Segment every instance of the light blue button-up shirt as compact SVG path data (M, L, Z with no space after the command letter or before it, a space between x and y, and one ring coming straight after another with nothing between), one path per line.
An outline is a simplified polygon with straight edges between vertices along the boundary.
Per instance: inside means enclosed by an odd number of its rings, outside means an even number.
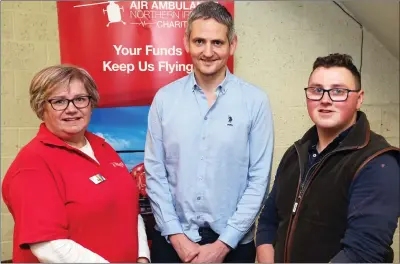
M238 243L249 243L253 238L252 228L269 184L273 147L273 120L267 95L260 89L245 82L232 74L227 70L226 77L216 90L217 98L213 105L209 108L206 96L197 84L193 73L164 87L157 92L150 109L144 159L147 179L147 190L158 229L163 236L184 233L194 242L202 240L198 232L199 227L209 227L219 234L219 239L234 249Z

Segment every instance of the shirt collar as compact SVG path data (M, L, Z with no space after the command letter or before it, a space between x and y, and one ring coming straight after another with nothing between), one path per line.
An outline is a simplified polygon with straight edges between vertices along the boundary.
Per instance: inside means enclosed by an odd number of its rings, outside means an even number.
M229 70L227 66L226 68L226 72L224 80L218 85L217 89L219 89L222 94L225 94L229 86L228 85L229 81L231 80L233 75L232 74ZM194 75L194 72L191 72L189 76L189 83L192 90L193 91L201 89L199 85L198 85Z
M343 131L327 146L323 152L326 150L330 151L331 150L336 148L343 140L349 133L351 129L352 129L354 125L352 125L352 126ZM312 143L309 148L309 153L314 152L318 153L317 148L318 139L318 135L312 139Z
M40 127L36 137L37 139L45 144L57 146L64 147L71 149L75 149L66 143L61 139L51 132L46 126L44 122L40 124ZM104 139L93 134L87 131L85 131L85 135L84 135L91 145L96 144L102 144L106 141Z

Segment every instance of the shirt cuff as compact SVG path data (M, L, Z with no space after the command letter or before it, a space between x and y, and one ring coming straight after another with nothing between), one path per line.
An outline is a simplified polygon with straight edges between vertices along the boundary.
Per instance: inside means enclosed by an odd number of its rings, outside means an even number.
M144 221L141 215L139 213L138 218L138 257L141 258L147 258L150 262L150 252L147 237Z
M150 256L150 252L142 251L139 250L138 254L138 258L146 258L150 263L151 261Z
M183 231L180 223L178 219L175 219L165 223L164 224L161 231L161 235L163 236L167 236L180 233L183 233Z
M227 225L225 229L221 234L218 239L220 240L229 246L233 249L236 248L236 247L239 242L243 237L245 234L241 232L229 225Z
M276 235L276 231L268 231L267 230L260 232L261 231L257 231L255 238L255 242L256 246L257 247L264 244L273 244Z

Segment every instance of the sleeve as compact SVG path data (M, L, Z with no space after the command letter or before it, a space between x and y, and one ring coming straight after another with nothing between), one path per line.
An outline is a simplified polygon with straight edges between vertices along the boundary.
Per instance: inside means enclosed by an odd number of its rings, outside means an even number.
M34 243L69 238L68 229L68 221L65 206L60 194L60 189L45 162L42 158L36 155L26 155L22 163L21 159L17 164L17 168L9 183L7 189L9 208L13 215L15 221L16 231L14 234L14 239L20 247L25 247L29 244Z
M249 136L249 148L250 152L249 159L248 184L241 198L238 203L236 211L228 221L226 228L221 233L219 239L232 248L236 247L238 243L253 225L261 207L266 192L268 188L271 169L273 150L274 137L273 130L273 120L267 96L265 95L264 99L261 104L253 120Z
M256 228L256 232L255 241L256 247L257 247L263 244L272 244L275 239L278 226L279 222L278 217L277 210L275 202L276 192L276 187L274 182L274 184L271 191L259 215L258 222Z
M150 262L150 252L149 248L148 243L145 226L144 221L141 215L139 213L138 218L138 249L139 247L138 253L138 257L141 258L139 257L147 258Z
M159 92L155 97L149 111L148 124L148 129L146 139L144 161L146 173L146 179L147 191L153 212L157 225L160 229L162 235L166 236L179 233L183 233L182 228L174 207L171 192L170 193L164 162L164 157L165 153L162 140L162 130L160 114L160 107L158 104Z
M399 206L400 202L399 189L399 164L393 156L389 154L383 154L369 161L353 182L350 188L350 197L348 213L348 225L342 243L343 249L330 261L335 263L344 262L389 262L384 258L389 254L399 215Z
M97 254L84 247L77 243L71 240L67 239L60 239L51 241L33 244L30 245L30 248L33 254L37 257L40 262L45 263L110 263Z

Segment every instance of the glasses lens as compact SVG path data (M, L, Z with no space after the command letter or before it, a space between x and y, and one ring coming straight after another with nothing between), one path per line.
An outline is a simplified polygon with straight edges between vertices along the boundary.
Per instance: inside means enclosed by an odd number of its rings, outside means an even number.
M90 101L89 97L85 96L86 97L79 97L74 99L73 101L76 107L79 108L83 108L88 106L89 105L89 101Z
M339 89L332 89L329 91L331 99L335 101L342 101L346 100L348 92L346 91L348 90L337 88Z
M322 96L323 92L323 89L317 88L307 88L306 93L308 99L315 100L320 100Z
M66 107L68 103L68 100L62 99L58 100L53 100L50 102L54 109L57 110L64 110Z

